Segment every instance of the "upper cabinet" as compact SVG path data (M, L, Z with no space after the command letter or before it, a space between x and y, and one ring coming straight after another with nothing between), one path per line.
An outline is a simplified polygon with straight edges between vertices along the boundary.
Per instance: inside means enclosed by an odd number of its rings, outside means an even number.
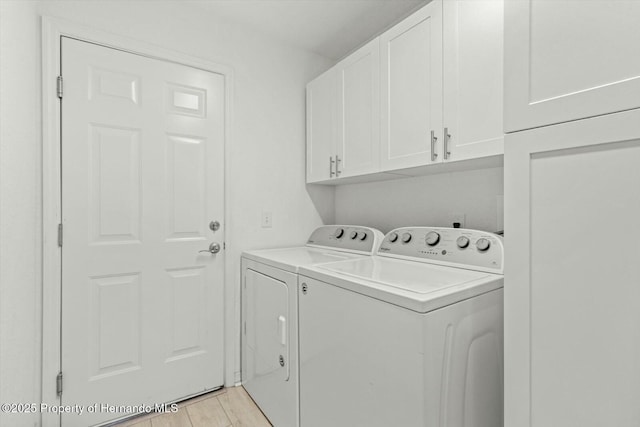
M444 2L444 110L443 159L447 161L465 160L502 154L504 150L503 119L503 0L450 0Z
M338 76L337 131L337 172L341 178L376 172L379 168L379 150L380 132L378 124L380 109L380 92L379 41L377 38L342 61L335 67Z
M435 0L380 36L381 58L381 98L382 112L380 124L381 130L381 165L383 170L391 170L424 165L438 161L436 144L442 132L442 0Z
M318 182L339 177L346 177L376 172L379 168L379 117L380 95L379 40L376 38L307 85L307 183Z
M637 41L640 37L640 26L637 18L640 14L640 1L570 1L522 0L518 1L507 1L505 7L505 59L505 131L510 132L611 113L640 107L640 53L637 49Z
M307 111L307 123L306 127L307 141L307 169L307 182L314 182L326 180L335 176L336 135L337 105L336 72L332 69L318 77L307 85L306 97Z
M434 0L346 58L307 86L307 182L339 183L350 177L365 176L364 180L376 178L429 173L437 163L443 168L474 168L481 163L463 161L489 158L481 166L499 165L503 147L503 0Z

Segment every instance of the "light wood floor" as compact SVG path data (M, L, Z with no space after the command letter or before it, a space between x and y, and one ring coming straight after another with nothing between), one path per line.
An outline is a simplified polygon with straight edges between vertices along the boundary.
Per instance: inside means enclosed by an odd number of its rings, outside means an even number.
M246 392L242 387L223 388L224 389L182 402L179 406L179 410L175 413L159 414L149 414L117 425L117 427L236 427L270 427L271 425Z

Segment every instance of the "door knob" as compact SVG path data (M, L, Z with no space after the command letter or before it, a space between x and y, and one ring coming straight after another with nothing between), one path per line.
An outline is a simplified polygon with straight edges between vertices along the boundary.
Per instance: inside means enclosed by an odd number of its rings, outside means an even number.
M199 253L206 252L208 252L212 254L216 254L221 251L221 247L219 243L214 242L210 244L208 249L204 250L200 250Z

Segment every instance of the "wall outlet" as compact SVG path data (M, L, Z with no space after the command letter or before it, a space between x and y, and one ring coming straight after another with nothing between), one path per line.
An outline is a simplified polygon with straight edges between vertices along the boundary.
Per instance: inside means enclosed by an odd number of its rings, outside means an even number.
M459 223L459 228L465 228L466 218L466 214L462 213L452 213L451 216L451 222L450 227L454 227L454 224Z
M272 222L273 220L271 211L263 211L262 213L261 220L261 224L262 228L272 228Z

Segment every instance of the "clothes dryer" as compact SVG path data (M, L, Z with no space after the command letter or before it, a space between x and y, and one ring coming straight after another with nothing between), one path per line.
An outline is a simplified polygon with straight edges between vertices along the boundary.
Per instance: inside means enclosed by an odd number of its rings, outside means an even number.
M279 427L299 427L298 338L298 271L300 267L351 259L360 259L370 256L377 248L384 236L380 231L367 227L333 225L319 227L310 236L305 246L288 248L248 251L242 254L242 356L242 385L273 425Z

